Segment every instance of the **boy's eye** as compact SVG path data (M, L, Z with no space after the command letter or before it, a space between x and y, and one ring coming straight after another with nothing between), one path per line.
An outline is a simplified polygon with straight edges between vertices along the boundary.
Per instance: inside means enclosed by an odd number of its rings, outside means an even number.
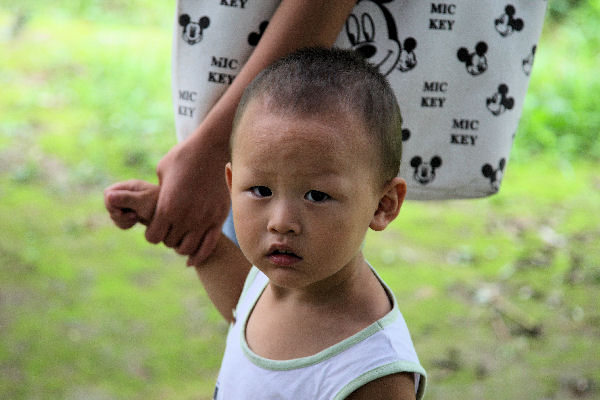
M268 187L264 186L255 186L250 188L250 190L254 196L259 197L268 197L272 195L271 191Z
M305 196L306 199L312 202L322 202L329 199L330 197L329 195L323 192L315 190L311 190L306 193Z

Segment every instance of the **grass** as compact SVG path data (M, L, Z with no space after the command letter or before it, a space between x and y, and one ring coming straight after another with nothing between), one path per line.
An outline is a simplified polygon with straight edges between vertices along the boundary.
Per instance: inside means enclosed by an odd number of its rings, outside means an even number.
M3 56L0 70L0 399L78 398L111 399L211 399L227 329L204 294L192 270L183 268L184 260L163 247L147 244L140 228L122 232L113 227L103 209L101 189L114 181L136 177L153 181L156 162L175 143L170 98L170 21L163 22L167 7L144 0L103 2L98 1L60 2L61 7L34 12L35 1L0 4L0 52ZM509 164L500 194L484 200L420 203L407 201L401 215L387 231L368 235L365 252L396 293L421 358L430 375L429 399L557 399L596 398L600 392L600 313L596 307L600 281L600 176L594 139L598 134L597 99L598 36L585 15L597 16L599 2L595 0L565 16L560 25L551 21L540 47L513 159ZM30 16L23 25L17 24L19 13ZM148 11L136 15L134 6L144 6ZM575 59L579 62L567 65L564 59Z
M600 67L600 60L597 55L600 47L600 31L597 22L600 17L600 0L589 0L579 7L574 9L559 23L552 19L547 22L542 40L536 53L535 65L530 84L530 89L524 105L523 114L515 144L514 157L521 160L526 159L532 154L553 153L559 157L571 159L579 158L600 159L600 145L597 139L600 128L600 98L594 94L600 90L600 78L597 72ZM567 3L561 0L555 0L553 10L558 9L557 5Z
M501 194L491 199L465 202L408 203L390 231L368 237L367 255L375 265L382 265L382 274L395 289L424 362L429 366L432 384L429 391L430 398L476 398L513 399L574 398L595 393L600 371L597 359L600 316L595 305L595 293L600 283L600 225L595 215L600 207L600 180L593 163L578 163L568 170L553 161L536 160L533 165L517 164L510 167ZM541 327L541 334L522 332L529 324ZM579 382L587 388L579 394L575 382Z

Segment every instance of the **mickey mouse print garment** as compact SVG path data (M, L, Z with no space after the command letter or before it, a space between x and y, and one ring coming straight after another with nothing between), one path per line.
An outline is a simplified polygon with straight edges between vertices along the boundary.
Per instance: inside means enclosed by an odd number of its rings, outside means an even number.
M403 116L402 137L404 152L400 174L408 183L408 198L421 200L484 197L498 192L506 168L521 113L547 5L547 0L457 0L450 2L428 2L420 0L359 0L337 38L336 46L353 49L378 67L394 88ZM210 1L178 0L173 40L173 95L178 139L182 140L193 131L231 83L259 41L278 5L278 0L236 0Z

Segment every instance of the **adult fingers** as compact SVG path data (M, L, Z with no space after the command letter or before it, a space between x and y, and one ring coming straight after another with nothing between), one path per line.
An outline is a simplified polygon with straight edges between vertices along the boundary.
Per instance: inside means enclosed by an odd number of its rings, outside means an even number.
M175 250L178 254L188 256L196 253L199 248L201 244L202 237L199 233L195 232L188 232L185 236L182 241L179 245Z
M157 212L154 218L149 225L145 233L146 240L151 243L157 244L163 241L169 231L170 225L166 219L162 215Z
M156 244L162 242L169 232L171 225L167 214L162 211L160 197L158 204L154 217L150 223L145 233L146 240L151 243Z
M201 245L196 253L190 256L187 263L187 266L198 265L207 259L211 255L215 248L219 239L221 232L220 227L212 227L207 233L204 238Z
M168 232L163 241L166 246L172 248L177 248L182 242L184 238L187 233L187 231L172 225Z

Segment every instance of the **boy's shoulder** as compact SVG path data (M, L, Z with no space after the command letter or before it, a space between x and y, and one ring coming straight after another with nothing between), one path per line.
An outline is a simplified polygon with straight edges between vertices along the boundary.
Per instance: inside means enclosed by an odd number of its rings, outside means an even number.
M358 388L347 396L344 400L369 400L373 399L386 400L409 400L416 399L418 393L415 393L415 374L410 372L402 372L384 376L377 379L373 380Z

